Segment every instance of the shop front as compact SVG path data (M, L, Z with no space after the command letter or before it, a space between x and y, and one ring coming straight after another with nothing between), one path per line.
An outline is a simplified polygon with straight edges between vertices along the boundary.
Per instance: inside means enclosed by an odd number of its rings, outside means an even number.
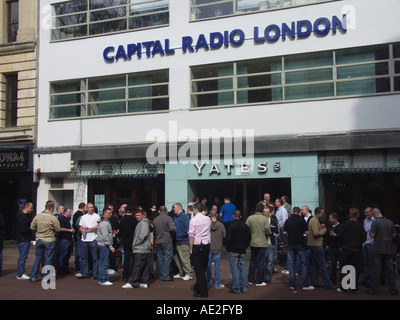
M35 190L33 182L32 163L32 145L5 145L0 147L0 201L1 205L0 214L2 214L5 224L5 240L15 239L16 213L21 210L25 202L32 202L35 197Z
M195 196L207 198L211 205L217 196L221 201L226 196L232 197L232 201L242 212L245 217L253 213L257 202L263 199L264 193L270 193L272 201L286 194L289 198L293 206L309 205L311 209L319 205L318 166L318 158L316 153L297 154L255 155L254 158L248 158L239 160L225 159L205 161L193 161L186 164L168 161L165 166L165 200L167 207L171 208L174 203L179 202L185 207Z
M116 210L123 204L127 204L134 207L141 206L147 211L153 205L157 205L157 203L163 203L164 193L164 169L162 165L151 165L141 161L125 160L82 161L78 162L69 176L69 179L85 179L87 182L87 201L94 203L100 212L109 203L113 204Z
M320 179L324 196L324 204L328 212L334 212L338 213L342 220L348 218L349 208L354 207L359 208L362 214L366 207L377 207L381 210L385 217L398 224L400 221L400 149L378 149L372 150L334 151L321 153L319 156L319 167Z

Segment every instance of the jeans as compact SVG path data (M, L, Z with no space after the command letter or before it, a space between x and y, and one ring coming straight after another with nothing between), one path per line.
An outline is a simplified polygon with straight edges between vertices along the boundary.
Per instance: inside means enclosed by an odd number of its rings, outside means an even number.
M169 274L169 270L173 255L173 247L172 242L167 242L169 243L163 243L157 244L157 263L159 274L159 279L162 280L168 280L170 279Z
M19 255L17 263L17 277L21 277L26 271L25 267L26 261L27 260L30 248L30 242L20 242L18 243Z
M232 286L232 290L237 293L243 292L244 293L248 293L248 281L247 274L246 253L242 254L233 252L229 252L229 261L231 274Z
M277 243L276 242L273 246L272 242L268 247L266 253L266 260L264 272L264 279L269 282L270 282L272 278L273 268L274 270L276 260L274 260L274 255L277 247Z
M107 271L108 265L108 260L110 251L108 247L103 245L97 245L98 257L99 257L98 264L98 282L99 284L104 283L108 281Z
M371 283L371 290L375 293L379 293L382 267L386 275L386 279L388 288L391 293L397 293L398 289L396 285L396 280L394 276L394 272L392 262L392 254L383 254L373 253L373 277Z
M296 272L297 262L298 260L301 267L302 279L302 288L309 286L308 278L308 274L306 258L306 252L304 246L301 244L288 245L287 257L288 261L289 279L289 286L295 288L296 286Z
M265 247L250 247L251 249L251 255L248 280L250 283L254 283L254 279L255 280L257 284L263 282L266 257L267 248ZM256 274L256 270L257 268L257 272Z
M74 242L75 240L75 266L76 270L80 271L80 259L81 261L80 253L81 241L80 237L75 237Z
M371 244L367 244L363 246L363 250L364 268L364 281L368 284L370 285L373 277L373 272L372 268L373 262L373 256L372 249L373 245Z
M55 242L46 242L41 240L37 240L36 242L35 249L35 257L34 262L30 276L31 280L37 280L38 275L39 271L40 265L44 257L44 266L51 265L52 265L53 255L54 257Z
M94 241L87 242L81 241L81 245L80 249L81 258L80 265L81 269L80 270L83 277L88 277L89 275L89 249L90 251L93 263L93 267L92 273L93 271L93 277L97 277L98 269L97 247L97 243L96 240L92 240Z
M69 260L71 256L72 250L72 240L64 239L60 239L59 246L59 261L58 263L59 267L59 271L62 273L68 273L70 272L69 267Z
M319 271L324 284L325 288L330 288L332 287L332 283L328 274L325 259L325 251L323 247L321 246L310 246L311 259L312 261L310 271L311 285L316 286L318 286L318 271Z
M339 248L329 248L330 266L331 264L330 278L333 284L337 284L337 262L340 261L341 261L341 253Z
M219 287L221 284L221 271L220 267L221 257L222 253L210 253L209 256L208 260L208 264L206 273L207 281L207 287L211 287L212 285L212 263L214 263L215 283L215 288Z

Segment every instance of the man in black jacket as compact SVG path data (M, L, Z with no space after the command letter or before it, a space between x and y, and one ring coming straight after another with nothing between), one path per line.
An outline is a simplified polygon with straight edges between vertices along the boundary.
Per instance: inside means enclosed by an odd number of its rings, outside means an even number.
M350 219L343 222L340 227L338 232L339 244L342 250L342 257L340 266L340 270L342 270L343 266L350 265L354 267L356 272L355 279L355 288L350 289L353 292L358 292L358 282L359 276L361 272L361 267L363 262L362 251L362 246L366 239L366 234L364 230L363 225L358 221L359 215L359 210L356 208L351 208L349 212L350 214ZM346 292L345 288L340 284L339 292ZM340 279L342 283L343 276L342 273Z
M126 206L125 210L125 214L120 223L120 230L119 234L123 242L124 252L124 260L123 281L126 283L131 275L131 267L133 264L133 257L132 246L134 235L135 229L138 223L136 219L131 206Z
M30 243L32 240L32 231L30 228L31 223L31 219L30 215L33 210L33 206L31 202L25 202L23 210L17 213L16 232L16 238L18 245L19 252L19 256L17 264L17 280L29 280L29 276L25 274L25 264L28 257L29 252L30 248Z
M286 221L283 229L286 236L287 236L288 246L287 253L289 272L289 277L290 289L294 291L296 284L295 266L296 258L299 255L300 260L302 275L302 290L314 290L315 288L309 285L308 276L308 270L306 260L306 254L304 244L304 234L308 233L308 229L306 221L303 219L301 211L299 207L294 207L293 212L290 218Z
M234 219L232 223L230 223L227 229L226 242L226 248L228 252L232 282L232 289L228 292L237 294L241 293L248 293L248 287L247 268L246 259L246 249L250 246L251 236L250 229L242 219L241 211L237 210L233 214Z

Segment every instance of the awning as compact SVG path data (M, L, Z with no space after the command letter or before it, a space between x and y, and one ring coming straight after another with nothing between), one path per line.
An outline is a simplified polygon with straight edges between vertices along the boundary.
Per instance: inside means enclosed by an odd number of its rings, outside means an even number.
M127 161L81 161L76 164L73 171L69 174L69 178L102 178L100 179L109 178L155 178L160 174L164 174L165 170L163 165L159 164L154 165L146 163L140 163L132 161Z
M359 173L371 173L394 172L400 172L400 150L373 150L371 151L335 152L330 152L319 156L319 174Z

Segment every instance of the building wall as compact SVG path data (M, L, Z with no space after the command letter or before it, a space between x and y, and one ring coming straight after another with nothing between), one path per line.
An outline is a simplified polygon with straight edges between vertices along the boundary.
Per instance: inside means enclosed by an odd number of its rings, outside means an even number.
M189 23L189 6L188 2L170 1L170 26L166 27L69 41L51 42L49 30L41 30L41 69L39 102L41 107L39 111L39 132L38 147L45 147L79 145L104 145L116 143L137 143L146 141L146 134L152 128L159 128L168 133L168 120L173 119L177 121L179 129L190 127L197 121L205 128L221 128L221 120L228 114L232 115L228 121L222 120L222 126L230 128L242 128L255 127L257 136L330 133L357 130L393 129L398 127L393 114L398 112L395 107L399 95L362 98L354 98L307 102L283 103L256 106L225 108L216 108L205 110L190 110L190 66L300 53L370 45L398 41L400 37L398 31L400 24L396 13L400 6L397 1L383 0L378 7L376 1L364 0L353 0L335 2L277 11L253 14L206 21ZM49 81L119 74L162 69L170 69L170 112L141 115L129 115L91 119L48 121ZM312 34L306 39L280 39L275 43L254 45L253 27L258 25L261 30L269 24L279 24L306 19L313 21L321 17L341 16L345 6L352 6L356 15L356 26L348 29L346 33L330 33L323 37ZM174 55L134 58L130 61L121 61L107 64L103 58L103 50L109 46L115 46L165 38L170 39L171 48L176 50ZM182 52L181 37L189 35L196 39L200 33L207 36L212 32L230 30L241 28L246 33L246 41L242 46L207 50L201 49L197 52ZM262 122L275 116L277 121L269 122L267 127ZM50 1L41 1L41 7L48 5ZM392 27L386 26L389 20Z
M371 96L261 104L248 106L218 107L197 109L191 108L191 67L195 66L269 57L278 57L299 54L400 42L400 21L398 17L400 2L393 0L360 0L336 1L294 8L248 14L204 21L190 22L190 10L189 1L170 1L170 26L136 31L57 41L51 41L51 31L48 24L41 23L40 38L38 110L38 139L34 167L42 169L41 181L51 177L67 177L70 169L71 156L69 150L92 150L92 158L87 160L101 160L101 148L139 145L153 142L154 136L147 136L153 129L163 132L167 141L186 141L187 129L194 130L199 138L201 130L224 129L232 133L236 129L254 129L255 139L291 141L305 137L346 136L351 134L399 131L399 94L378 94ZM169 69L169 111L54 120L49 117L50 82L143 72L163 69ZM295 22L301 20L315 21L322 17L342 17L344 13L348 13L347 31L328 32L325 36L313 32L308 37L280 38L275 42L255 43L254 27L258 27L261 32L269 25ZM103 54L105 48L112 46L116 50L120 46L158 40L164 45L165 38L169 40L170 48L176 50L174 54L147 56L144 52L141 58L134 56L129 60L105 61ZM228 33L236 29L242 30L245 35L244 43L239 46L230 46L207 50L203 48L193 52L183 52L182 37L191 36L195 44L201 33L207 38L212 32ZM178 175L183 166L174 167L166 163L166 202L170 205L178 200L184 203L191 197L190 178ZM305 188L301 176L291 178L294 204L301 205L308 202L312 208L319 202L317 172L307 177L311 190ZM56 1L40 0L40 21L49 21L51 16L50 5ZM40 183L38 203L44 204L50 194L46 183ZM274 152L287 153L284 141ZM119 161L116 152L113 159ZM334 150L341 150L339 144ZM298 155L291 154L294 160Z
M35 0L19 0L19 24L17 42L8 43L7 34L7 10L6 1L2 1L0 5L0 17L2 17L0 25L0 138L4 141L18 141L23 140L33 142L35 134L36 115L37 81L37 14L38 2ZM5 128L5 113L6 83L5 76L9 74L18 74L18 100L17 127Z

